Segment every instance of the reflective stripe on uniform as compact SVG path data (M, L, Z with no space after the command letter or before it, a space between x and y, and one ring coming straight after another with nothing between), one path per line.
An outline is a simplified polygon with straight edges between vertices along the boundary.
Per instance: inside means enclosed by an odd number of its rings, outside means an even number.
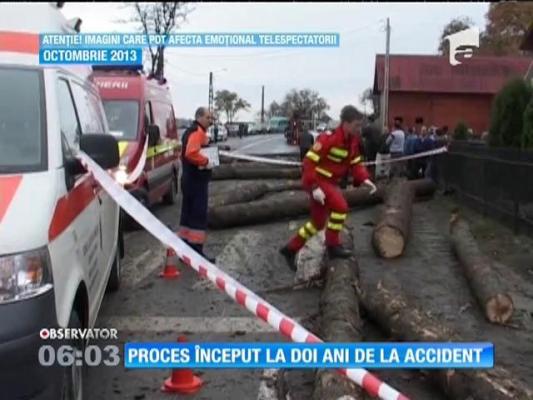
M305 225L306 230L312 235L315 235L317 232L317 230L311 222L307 222Z
M169 144L163 144L155 146L149 147L147 151L147 158L153 157L159 154L169 151L173 150L178 147L177 143L171 144L173 143Z
M202 244L205 242L206 238L206 232L201 230L190 229L189 232L189 236L188 240L190 243L197 244Z
M348 214L339 213L335 212L331 212L330 216L331 218L336 220L343 221L346 219L347 215Z
M341 231L343 228L343 224L339 224L331 222L328 222L328 226L327 224L328 229L334 230L337 231Z
M182 239L194 244L202 244L205 242L206 238L206 232L202 230L198 230L185 227L180 227L179 231L178 232L178 236Z
M361 162L362 161L362 157L360 156L359 156L355 158L351 161L350 165L351 164L357 164Z
M298 233L302 238L306 240L310 238L310 236L308 232L306 231L305 227L302 226L299 230Z
M327 158L332 161L339 163L340 163L344 160L341 158L335 157L331 155L328 155Z
M322 168L318 167L316 167L315 170L320 174L325 176L329 178L330 178L334 175L332 173Z
M123 156L125 151L128 146L129 142L125 141L119 141L118 143L119 153L119 157L121 157Z
M348 155L348 150L341 148L336 147L332 147L330 150L330 154L341 158L346 158Z
M320 160L320 156L311 150L307 152L306 157L310 159L315 162L318 162Z

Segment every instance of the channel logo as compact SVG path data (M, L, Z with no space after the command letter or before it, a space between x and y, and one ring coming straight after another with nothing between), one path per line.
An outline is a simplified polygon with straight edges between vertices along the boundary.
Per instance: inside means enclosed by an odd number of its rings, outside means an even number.
M90 329L76 328L42 328L39 333L41 339L44 340L90 340L118 340L118 333L117 329L111 328L94 328Z

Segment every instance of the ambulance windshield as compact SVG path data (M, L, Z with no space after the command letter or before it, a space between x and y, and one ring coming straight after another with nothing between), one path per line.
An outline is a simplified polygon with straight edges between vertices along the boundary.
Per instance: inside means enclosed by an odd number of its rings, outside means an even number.
M138 119L139 105L137 101L131 100L105 100L103 103L110 131L119 140L134 140L137 138L138 126Z
M45 169L45 161L46 149L44 137L44 104L42 100L42 82L40 72L36 70L12 68L0 68L0 173L9 173L41 170Z

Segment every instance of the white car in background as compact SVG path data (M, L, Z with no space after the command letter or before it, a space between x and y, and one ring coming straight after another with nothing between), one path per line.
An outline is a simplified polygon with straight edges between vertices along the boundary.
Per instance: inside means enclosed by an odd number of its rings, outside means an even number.
M218 125L218 142L224 141L223 142L227 141L228 137L228 132L226 128L222 125ZM211 126L208 130L207 134L209 139L209 143L213 143L215 141L214 134L214 126Z

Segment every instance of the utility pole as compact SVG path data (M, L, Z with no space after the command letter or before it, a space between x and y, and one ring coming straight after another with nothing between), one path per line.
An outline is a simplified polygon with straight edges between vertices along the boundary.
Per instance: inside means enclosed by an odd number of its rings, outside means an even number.
M383 100L382 115L383 113L382 125L383 127L388 125L389 99L389 72L390 40L390 33L391 31L389 18L387 18L386 25L386 49L384 67L384 87Z
M262 87L261 105L261 124L264 124L264 84Z
M208 105L208 109L210 113L213 113L213 72L210 72L209 75L209 90Z

